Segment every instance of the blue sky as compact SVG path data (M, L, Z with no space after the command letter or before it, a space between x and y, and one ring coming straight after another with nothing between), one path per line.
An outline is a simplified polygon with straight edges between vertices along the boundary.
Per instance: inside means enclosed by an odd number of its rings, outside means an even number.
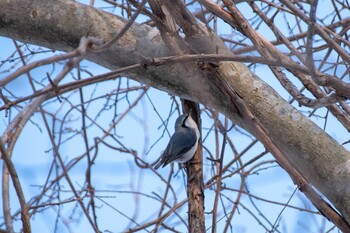
M92 169L92 182L100 199L96 199L99 226L103 231L120 232L151 219L158 213L161 204L156 195L163 195L166 185L155 173L135 166L133 156L113 150L100 144L97 158ZM157 159L169 140L168 132L172 135L175 120L178 115L171 97L167 93L150 88L147 94L112 131L113 135L128 148L134 149L146 162L151 163ZM52 162L53 153L41 115L36 112L25 128L16 145L13 155L13 161L18 171L27 200L39 193L40 187L45 181ZM296 188L287 174L278 166L273 163L261 166L257 172L246 177L246 188L251 194L270 200L285 203L291 198L289 205L314 208L299 190L291 197ZM268 203L243 195L241 200L242 204L232 220L232 232L265 232L264 225L268 230L281 213L283 206ZM48 209L42 214L37 214L32 221L33 232L54 232L57 223L56 232L91 232L91 228L76 203L72 202L63 205L59 210L57 206ZM116 113L118 118L140 94L142 90L131 91L127 96L122 92L118 97L117 109L112 107L107 111L99 112L102 106L107 103L106 98L102 98L88 105L87 112L96 122L87 121L89 145L93 145L95 138L104 135L98 126L108 129ZM81 133L81 116L78 110L71 110L67 118L71 122L63 125L50 119L49 123L56 131L62 126L66 133L63 137L63 142L59 149L63 158L66 163L83 154L85 150ZM325 218L286 207L281 216L279 232L317 232L324 224L328 230L332 225ZM114 92L117 88L140 87L139 83L124 78L119 85L119 80L105 82L87 87L84 91L84 100ZM265 66L257 66L254 71L258 76L275 88L286 100L290 98ZM254 139L242 133L243 129L235 127L228 133L239 153ZM348 134L331 115L327 124L327 132L341 143L348 140ZM66 102L60 104L56 98L44 103L44 109L48 112L56 113L58 118L63 118L72 107ZM77 190L84 185L86 168L86 162L81 162L68 172ZM170 182L176 193L177 202L181 202L186 196L184 173L180 171ZM26 77L22 76L7 86L16 96L24 96L31 93ZM38 81L46 78L46 72L50 72L52 77L60 71L61 65L54 66L49 65L30 71L31 75ZM5 60L14 50L13 42L7 38L0 38L0 61ZM263 145L257 144L242 157L242 163L247 162L264 151ZM5 111L0 111L0 132L3 133L8 123L16 114L17 110L11 110L10 116L5 117ZM81 65L95 75L103 73L107 70L85 60ZM214 122L203 112L202 117L202 135L206 135ZM206 189L205 195L206 211L211 212L215 191ZM222 181L228 187L239 188L241 176L235 175ZM206 159L209 155L204 152L204 177L206 182L212 175L211 162ZM72 195L66 181L62 179L60 200L70 199ZM230 206L230 202L237 197L237 192L224 190L221 202ZM209 136L204 140L204 145L215 154L215 134L211 130ZM79 94L68 93L64 95L74 106L79 104ZM218 232L222 231L225 221L223 209L219 208ZM0 67L0 80L9 73L2 73L16 63L17 59L14 63L7 62ZM20 206L12 189L12 212ZM169 176L170 166L158 171L165 179ZM177 226L179 218L173 217L166 220L167 224ZM323 128L325 119L313 117L313 121ZM227 148L225 155L225 163L232 158L233 152ZM186 220L187 207L186 205L177 212ZM42 54L32 59L37 59L54 55L50 52ZM117 141L109 138L105 141L118 148ZM258 162L273 160L272 156L267 154ZM210 229L212 216L208 213L206 227ZM171 204L175 203L174 196L170 194L167 201ZM67 77L66 82L76 76L76 71L73 71L71 76ZM187 228L183 226L175 229L184 233ZM318 110L316 114L325 115L325 110ZM62 219L56 219L58 210L61 212ZM16 221L15 229L20 229L20 222ZM307 115L311 109L302 108ZM169 119L166 128L162 121ZM82 72L83 77L89 77L88 73ZM135 219L135 223L130 223L130 218ZM129 193L140 192L138 196ZM219 136L219 146L223 137ZM174 171L178 171L177 164ZM219 116L222 121L225 117ZM259 216L258 220L253 216ZM35 45L30 48L36 49ZM58 167L57 172L61 171ZM88 199L83 200L87 203Z

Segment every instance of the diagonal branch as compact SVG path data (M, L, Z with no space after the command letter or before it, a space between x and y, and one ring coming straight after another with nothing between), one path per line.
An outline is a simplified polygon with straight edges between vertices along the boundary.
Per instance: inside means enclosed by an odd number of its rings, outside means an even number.
M348 166L350 159L349 152L303 115L284 100L270 87L241 63L229 62L220 62L217 66L217 71L220 75L237 93L245 105L266 131L271 139L298 171L302 173L312 185L325 195L346 219L350 222L350 200L348 196L348 183L350 179L350 173ZM125 21L110 14L70 1L59 0L53 1L34 0L30 1L31 7L28 7L28 1L13 0L0 3L0 15L4 16L1 22L0 34L23 41L65 51L69 51L78 45L80 38L87 35L98 37L103 41L107 41L125 25ZM251 132L256 136L257 132L250 126L251 122L239 115L234 105L227 99L218 86L214 84L215 76L204 68L209 64L200 62L185 65L177 64L132 70L123 74L133 79L187 99L202 103L224 114L235 123ZM110 69L116 69L143 62L145 57L162 57L173 55L165 43L167 39L171 41L171 35L163 40L158 31L151 29L146 26L134 24L121 40L102 53L98 54L88 54L88 59ZM230 53L223 43L214 33L212 37L196 39L195 37L186 38L184 49L193 49L202 53L210 54L219 53L226 54ZM51 11L52 22L47 20L44 14L38 14L34 20L31 16L33 9L39 13ZM59 11L53 10L52 5L64 9L68 2L69 9ZM236 23L230 14L225 11L228 22ZM77 9L85 14L75 14ZM22 31L28 31L25 35L18 33ZM206 43L200 43L200 39L206 40ZM347 121L347 116L341 116Z
M30 221L29 216L29 209L27 204L25 200L24 194L20 183L18 175L14 166L11 160L11 158L6 149L2 138L0 136L0 151L5 164L10 175L15 189L17 194L18 199L20 203L21 209L21 215L23 231L26 233L30 233L31 231ZM13 224L7 223L6 224L7 228L8 227ZM10 232L14 230L13 229L9 228L11 229L6 229Z

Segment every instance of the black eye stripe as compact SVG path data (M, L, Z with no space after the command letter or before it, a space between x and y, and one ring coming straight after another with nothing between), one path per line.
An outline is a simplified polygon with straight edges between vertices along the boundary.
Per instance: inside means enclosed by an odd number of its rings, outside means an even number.
M189 116L189 115L188 113L182 123L182 127L188 128L187 127L185 124L185 123Z

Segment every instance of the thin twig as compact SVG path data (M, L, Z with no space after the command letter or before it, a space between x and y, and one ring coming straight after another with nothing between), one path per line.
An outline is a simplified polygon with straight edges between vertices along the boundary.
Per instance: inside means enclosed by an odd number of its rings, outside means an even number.
M27 204L25 200L24 194L21 186L17 172L13 164L10 156L7 152L7 151L3 142L3 140L0 136L0 149L2 156L12 180L15 189L21 208L21 215L23 231L26 233L30 233L31 231L30 221L29 216L29 209ZM8 229L9 231L13 231L13 229Z

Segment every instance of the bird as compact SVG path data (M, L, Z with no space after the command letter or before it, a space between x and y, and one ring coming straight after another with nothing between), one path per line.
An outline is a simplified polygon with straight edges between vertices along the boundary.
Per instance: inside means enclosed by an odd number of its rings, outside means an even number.
M175 133L171 136L170 140L159 161L154 168L156 171L160 166L164 167L172 162L184 163L190 160L193 156L197 148L200 135L197 125L191 117L189 112L189 114L183 114L178 117L175 123Z

